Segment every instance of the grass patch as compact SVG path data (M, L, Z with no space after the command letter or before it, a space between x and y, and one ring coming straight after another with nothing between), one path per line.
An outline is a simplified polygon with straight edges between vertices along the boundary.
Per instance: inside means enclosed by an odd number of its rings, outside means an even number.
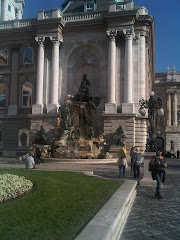
M79 232L107 201L122 183L122 181L116 180L99 179L85 176L79 173L28 170L24 169L0 169L0 174L9 173L24 177L32 181L34 185L33 190L29 193L12 200L0 204L0 240L66 240L74 239Z

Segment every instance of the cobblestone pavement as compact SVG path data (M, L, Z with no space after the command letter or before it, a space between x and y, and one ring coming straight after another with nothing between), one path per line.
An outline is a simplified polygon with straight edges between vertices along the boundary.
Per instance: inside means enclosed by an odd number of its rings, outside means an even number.
M180 240L180 160L168 159L168 167L166 171L166 180L163 186L162 191L163 199L157 199L154 197L155 191L155 187L151 187L137 186L137 196L133 205L123 232L121 236L120 240L155 240L153 239L162 240Z

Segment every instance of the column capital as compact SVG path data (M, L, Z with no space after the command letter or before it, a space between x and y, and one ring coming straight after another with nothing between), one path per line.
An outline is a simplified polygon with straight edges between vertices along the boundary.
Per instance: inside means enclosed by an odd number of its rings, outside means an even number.
M64 40L60 39L58 35L54 35L49 37L52 42L57 44L61 44L63 41Z
M139 33L135 35L133 39L134 44L138 44L139 42L140 37L140 33Z
M106 33L109 38L111 41L115 41L115 39L117 36L117 30L106 30Z
M135 36L134 29L123 29L123 33L125 36L127 40L132 40Z
M35 37L35 41L39 44L44 44L45 40L45 36L38 36L40 37Z

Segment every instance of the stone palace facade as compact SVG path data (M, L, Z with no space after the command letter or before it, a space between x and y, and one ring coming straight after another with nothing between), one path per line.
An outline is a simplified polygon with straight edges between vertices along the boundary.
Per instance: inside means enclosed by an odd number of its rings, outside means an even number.
M160 119L157 115L156 118L155 124L156 132L156 136L160 138L162 138L162 144L163 144L166 151L170 151L172 146L171 147L172 143L173 140L174 150L177 151L180 147L180 72L176 72L176 69L174 65L172 73L171 71L170 73L170 69L168 66L167 71L168 72L160 73L156 73L155 78L155 83L153 87L154 92L155 91L156 95L161 97L163 101L164 105L163 107L165 111L165 113L164 117Z
M147 137L147 118L139 115L139 102L141 98L147 99L155 77L154 62L154 19L144 7L135 7L133 1L85 0L65 1L62 5L62 12L58 9L44 10L39 10L37 19L29 19L5 21L0 21L0 154L4 156L15 156L27 151L34 140L42 124L48 136L48 143L50 144L54 136L57 123L57 115L59 107L65 100L67 95L74 95L78 91L83 75L86 74L90 84L90 91L94 99L98 98L99 102L97 108L101 113L104 135L110 140L120 125L123 129L127 138L125 139L129 150L132 145L137 145L144 151Z

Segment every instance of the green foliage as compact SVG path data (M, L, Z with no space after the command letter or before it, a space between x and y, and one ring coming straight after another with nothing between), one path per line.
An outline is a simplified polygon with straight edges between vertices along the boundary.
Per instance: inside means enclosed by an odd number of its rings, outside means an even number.
M31 192L12 200L0 204L0 226L1 240L60 240L58 239L65 240L73 239L107 201L118 188L122 182L118 180L99 179L85 176L79 173L63 172L56 171L52 172L47 171L7 169L0 169L0 174L9 173L14 174L19 176L23 176L33 182L33 188Z

